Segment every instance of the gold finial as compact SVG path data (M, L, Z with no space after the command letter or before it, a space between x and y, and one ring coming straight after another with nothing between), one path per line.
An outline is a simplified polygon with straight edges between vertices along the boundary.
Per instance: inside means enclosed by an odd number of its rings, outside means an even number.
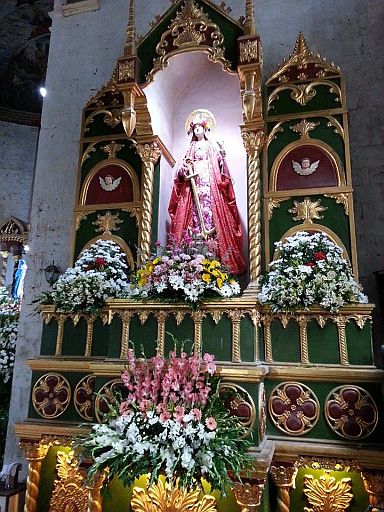
M136 54L135 35L136 37L135 20L135 0L130 0L129 13L128 25L127 30L127 38L124 50L124 54L127 56L133 56Z
M245 12L244 33L246 35L247 35L251 36L256 35L256 31L254 15L254 5L253 0L246 0Z
M295 45L292 56L303 56L310 55L311 53L308 46L306 41L302 32L300 31L297 37Z

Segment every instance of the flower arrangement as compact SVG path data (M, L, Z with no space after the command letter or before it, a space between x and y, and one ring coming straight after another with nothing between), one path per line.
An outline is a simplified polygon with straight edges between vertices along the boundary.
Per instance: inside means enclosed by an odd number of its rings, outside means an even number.
M16 344L18 327L19 306L19 302L11 297L5 287L0 287L0 375L3 382L5 383L9 382L12 377L14 365Z
M298 232L293 236L287 238L285 242L279 242L275 244L279 257L270 264L270 271L263 280L259 300L263 303L271 303L273 311L292 310L299 308L306 308L311 305L316 304L334 313L347 303L365 303L369 300L360 290L358 285L354 279L350 265L343 257L342 250L323 233L310 234L306 232Z
M180 300L188 302L192 307L197 305L201 300L209 298L227 298L240 294L240 285L233 276L229 275L225 268L215 257L209 242L199 243L186 235L180 246L172 243L165 249L158 243L155 252L148 261L143 264L132 278L129 294L130 298L163 298L169 300Z
M108 240L98 240L87 250L83 252L81 256L76 262L74 268L68 268L53 286L51 291L43 293L37 300L42 304L54 304L57 310L68 312L87 312L93 314L97 313L103 306L108 298L121 297L128 288L127 276L128 268L124 260L124 256L120 248L115 242Z
M112 407L108 424L95 424L87 437L77 439L75 444L81 449L84 455L93 458L93 463L89 471L91 476L109 467L108 480L116 476L121 479L124 485L130 485L136 478L149 473L148 486L156 482L161 474L166 476L168 482L187 489L200 486L202 477L215 488L224 493L232 486L228 471L240 479L240 471L251 467L251 458L247 452L250 442L242 438L244 430L233 416L229 416L225 407L225 398L218 393L219 380L213 376L216 368L213 355L205 354L202 361L196 354L189 356L183 351L178 358L175 352L171 352L168 359L157 355L150 360L135 360L133 350L128 350L128 367L122 374L123 390L127 396L119 403Z

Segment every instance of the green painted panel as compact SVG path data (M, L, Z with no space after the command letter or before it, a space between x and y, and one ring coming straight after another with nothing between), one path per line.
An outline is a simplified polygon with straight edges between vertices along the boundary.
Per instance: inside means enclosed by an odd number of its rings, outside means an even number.
M331 471L329 475L339 481L344 478L350 478L352 487L353 497L347 512L362 512L368 508L368 499L366 491L365 493L363 482L360 474L355 472L341 472ZM312 475L317 480L324 474L324 470L315 470L307 468L300 468L297 474L294 486L291 491L291 510L297 512L301 512L310 504L303 493L305 475Z
M174 315L169 315L166 321L165 328L166 334L164 347L165 347L164 353L167 358L169 352L175 349L174 341L177 343L177 352L179 353L180 348L183 347L183 350L189 354L193 352L194 328L194 324L190 315L186 316L178 326Z
M295 321L291 320L285 329L279 320L274 320L271 325L271 334L272 344L273 360L277 362L300 362L299 326Z
M43 324L42 335L40 355L53 355L55 354L57 334L58 330L58 326L57 322L54 318L48 325Z
M232 357L232 325L230 320L226 314L222 316L217 325L215 323L210 315L204 318L202 326L203 352L207 352L215 355L217 361L231 361Z
M338 334L336 325L328 321L322 329L314 319L309 321L307 327L309 360L311 363L332 364L339 364L340 361L338 339Z
M255 346L256 328L248 315L245 315L240 324L240 351L241 361L246 362L254 362L255 358Z
M83 317L81 317L76 327L70 319L67 319L64 325L64 335L63 344L62 355L69 356L84 356L86 348L87 322Z
M118 214L121 221L124 221L118 226L119 230L114 232L115 235L123 239L129 247L133 255L134 260L136 258L138 237L138 230L135 219L128 212L120 210L114 210L110 209L109 211L113 214ZM75 249L74 260L78 259L80 252L89 241L98 236L97 228L94 224L98 217L104 215L107 210L98 210L100 211L89 214L86 219L82 221L79 229L76 234Z
M323 85L315 87L316 94L313 98L309 100L307 104L302 106L297 102L291 98L292 90L284 90L278 93L278 99L273 102L268 112L268 116L272 116L290 114L310 112L316 111L337 109L341 107L340 102L336 101L338 98L338 94L331 94L329 86ZM271 90L269 92L270 95Z
M349 359L350 364L359 365L373 365L372 339L371 326L368 321L361 330L353 320L346 327L346 335Z
M121 318L117 315L115 315L109 327L108 332L108 358L119 358L120 356L121 347L122 327L122 322Z
M157 322L154 316L150 315L143 325L141 323L138 317L135 315L130 323L130 340L133 343L135 350L136 357L140 357L143 349L147 358L153 357L156 353L157 337Z
M110 329L108 325L103 325L101 318L97 318L94 323L94 326L92 342L92 349L91 353L92 357L99 357L104 356L105 358L108 354L109 339Z

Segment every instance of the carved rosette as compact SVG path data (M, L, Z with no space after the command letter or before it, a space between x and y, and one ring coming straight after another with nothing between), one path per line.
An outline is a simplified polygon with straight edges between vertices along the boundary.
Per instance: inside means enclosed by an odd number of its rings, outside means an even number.
M76 410L80 416L84 419L88 421L92 421L93 417L94 405L94 399L95 377L92 375L88 375L81 379L76 386L74 393L74 405Z
M109 411L109 405L112 405L116 403L115 391L119 390L123 392L125 389L124 385L120 379L113 379L108 382L101 388L97 394L95 401L95 415L98 422L102 423L107 421L107 415Z
M303 384L295 382L286 382L275 387L271 394L269 401L269 414L275 426L284 433L295 436L300 436L305 434L312 430L319 418L320 409L318 399L311 389Z
M376 404L370 394L364 389L358 386L347 385L340 386L332 390L325 402L325 415L329 426L339 436L346 439L361 439L370 435L376 427L378 420L378 410Z
M225 382L220 384L219 391L220 394L225 395L225 404L229 415L237 418L238 422L245 430L243 437L246 437L254 428L256 421L256 408L253 400L249 393L244 388L233 383Z
M35 384L32 393L32 401L34 408L38 414L44 418L51 419L56 418L65 412L69 404L71 396L71 389L69 383L62 375L55 373L48 373L39 378Z
M239 39L239 60L241 65L248 64L259 64L262 60L262 49L260 40L259 36L254 36L252 37L246 37Z
M242 137L243 141L248 157L248 181L249 195L248 199L249 205L249 233L250 281L256 284L261 274L261 191L260 168L260 154L265 142L265 135L263 131L254 131L242 130Z

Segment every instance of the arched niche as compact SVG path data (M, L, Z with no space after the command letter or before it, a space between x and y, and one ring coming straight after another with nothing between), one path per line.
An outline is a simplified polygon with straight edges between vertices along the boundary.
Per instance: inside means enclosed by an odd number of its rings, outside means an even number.
M345 178L341 161L336 152L328 145L320 140L308 139L304 141L301 139L286 146L280 153L275 160L272 167L270 179L270 190L273 191L334 188L345 186ZM311 165L318 163L317 167L309 174L301 174L295 171L294 166L294 162L302 165L303 160L308 160Z
M247 231L247 186L246 157L239 126L242 122L242 106L238 74L223 70L222 63L213 63L204 51L191 51L181 53L171 57L166 68L156 73L154 81L147 85L144 90L147 99L153 130L160 137L172 154L177 163L172 169L165 159L161 160L160 178L159 238L161 242L165 242L169 220L167 212L174 176L190 142L190 136L185 133L185 121L191 112L200 108L208 109L214 114L217 126L212 138L222 142L226 151L226 157L233 182L238 206L245 235ZM246 236L244 237L244 254L246 254Z
M140 191L139 182L136 174L130 165L126 162L117 158L110 158L99 163L89 172L82 186L79 199L79 206L95 206L102 207L106 205L138 202L140 199ZM115 187L112 186L110 190L105 190L105 182L107 177L111 177Z
M103 234L103 235L95 237L88 241L86 245L82 248L78 257L79 259L83 252L91 247L95 243L99 240L113 241L117 244L125 255L127 263L130 269L134 269L134 259L131 251L129 247L125 241L120 237L110 234Z

